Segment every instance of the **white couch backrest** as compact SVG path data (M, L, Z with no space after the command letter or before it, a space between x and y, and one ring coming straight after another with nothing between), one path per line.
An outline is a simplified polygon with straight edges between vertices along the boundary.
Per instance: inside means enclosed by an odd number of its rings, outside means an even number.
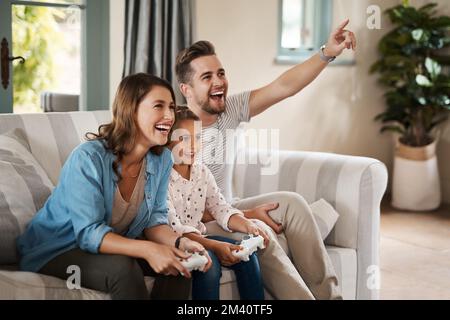
M74 112L62 113L24 114L6 114L0 115L0 134L4 133L15 128L20 128L24 130L31 148L32 153L48 175L53 184L57 183L61 168L72 150L83 141L85 141L84 136L87 132L92 132L96 133L100 125L111 121L111 113L108 109L103 111Z

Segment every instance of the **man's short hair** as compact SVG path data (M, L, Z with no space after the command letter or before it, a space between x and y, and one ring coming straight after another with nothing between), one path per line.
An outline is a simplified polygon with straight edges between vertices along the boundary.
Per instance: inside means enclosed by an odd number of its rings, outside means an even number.
M181 83L189 83L191 80L193 71L190 65L191 61L197 58L205 56L215 55L215 49L213 45L208 41L198 41L189 47L181 51L178 55L176 61L175 70L178 82Z

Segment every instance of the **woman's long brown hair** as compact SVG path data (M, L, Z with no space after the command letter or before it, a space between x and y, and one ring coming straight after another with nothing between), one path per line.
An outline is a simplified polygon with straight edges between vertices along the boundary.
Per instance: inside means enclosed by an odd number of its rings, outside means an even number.
M124 155L128 153L133 149L139 130L136 120L136 114L140 103L147 94L156 86L167 88L170 92L174 103L175 103L175 96L172 86L166 81L153 75L144 73L138 73L126 77L121 81L115 97L112 109L112 121L107 124L100 125L97 133L88 132L85 136L87 140L102 140L107 149L111 150L116 157L113 163L113 169L120 181L121 176L118 170L118 166ZM149 150L158 156L162 153L164 146L155 146Z

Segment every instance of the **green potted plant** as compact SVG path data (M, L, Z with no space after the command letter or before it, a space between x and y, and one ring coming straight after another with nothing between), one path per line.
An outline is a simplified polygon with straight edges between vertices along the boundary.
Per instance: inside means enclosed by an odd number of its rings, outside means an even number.
M372 65L370 72L379 74L379 82L387 88L385 95L387 109L375 118L383 123L381 132L390 131L398 133L399 137L396 146L392 192L392 204L398 208L412 210L432 210L440 205L441 196L438 170L435 152L439 127L447 119L450 108L450 78L448 70L445 66L450 65L450 56L445 54L442 49L450 46L450 17L437 15L437 4L431 3L418 8L409 5L409 1L403 1L403 3L385 11L394 26L393 30L386 34L380 41L378 47L380 59Z

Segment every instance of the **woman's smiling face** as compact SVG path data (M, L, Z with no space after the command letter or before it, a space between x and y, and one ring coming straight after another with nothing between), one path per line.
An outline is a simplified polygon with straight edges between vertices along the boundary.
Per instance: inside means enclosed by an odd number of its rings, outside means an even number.
M170 130L174 122L174 116L175 104L169 90L161 86L155 86L146 95L139 104L136 117L137 124L139 129L138 140L150 146L165 145L168 141Z

